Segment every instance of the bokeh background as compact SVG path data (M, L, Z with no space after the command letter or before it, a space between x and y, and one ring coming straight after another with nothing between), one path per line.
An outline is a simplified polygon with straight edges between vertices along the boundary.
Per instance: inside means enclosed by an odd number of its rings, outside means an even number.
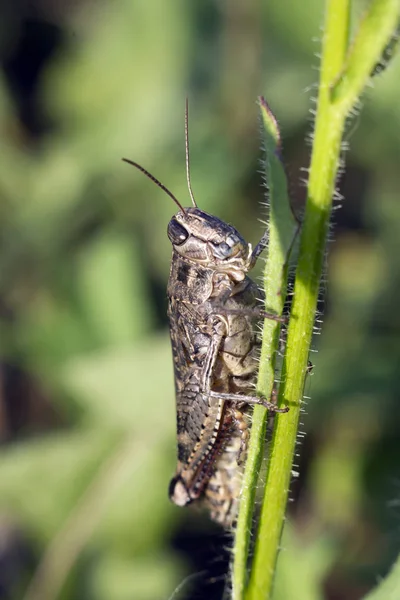
M1 3L0 39L0 598L8 600L100 600L221 599L229 558L230 537L211 524L205 515L171 506L166 490L175 466L175 414L165 292L171 254L165 226L176 209L168 197L138 172L120 161L124 155L139 162L162 180L185 204L189 204L184 167L184 99L189 95L192 181L200 207L232 223L254 244L263 233L258 219L266 216L260 162L261 135L256 98L264 93L280 123L293 205L302 213L314 101L324 1L161 0L108 2L100 0L16 0ZM344 199L337 199L323 289L323 328L314 343L314 370L307 383L308 402L303 420L306 437L299 438L299 477L293 482L288 526L281 546L275 600L358 600L385 574L400 547L399 262L400 212L400 61L396 59L364 97L362 114L352 119L345 137L350 147L338 189ZM364 3L355 3L355 22L360 16Z

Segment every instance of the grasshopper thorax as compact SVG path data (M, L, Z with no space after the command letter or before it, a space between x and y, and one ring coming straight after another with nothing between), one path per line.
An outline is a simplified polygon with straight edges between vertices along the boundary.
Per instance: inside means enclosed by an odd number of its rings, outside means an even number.
M179 212L170 220L168 227L168 236L176 253L185 260L196 265L202 265L219 272L227 273L235 281L242 281L251 266L252 246L248 244L234 227L207 213L196 207L191 207Z

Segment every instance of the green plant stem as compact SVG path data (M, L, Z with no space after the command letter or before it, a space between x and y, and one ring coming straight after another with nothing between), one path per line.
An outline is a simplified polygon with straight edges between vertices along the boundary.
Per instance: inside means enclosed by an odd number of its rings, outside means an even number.
M346 117L356 101L385 45L396 26L394 3L398 6L398 0L374 0L357 36L365 36L365 23L380 41L364 51L362 60L356 61L350 53L346 64L355 64L346 77L351 78L341 92L340 101L333 102L331 96L332 85L337 81L344 66L347 49L350 4L350 0L328 0L326 6L326 16L322 55L320 85L305 216L301 234L299 256L294 289L294 295L278 402L288 404L291 412L276 418L265 490L251 574L245 600L263 600L271 597L275 569L291 477L300 413L300 404L303 392L324 258L325 246L340 152L342 135ZM379 3L385 4L385 9L376 10ZM390 12L392 21L387 19L385 10ZM352 48L358 48L357 37ZM371 30L370 23L371 17L375 23Z
M268 237L267 266L264 273L265 304L268 311L281 315L284 307L288 256L298 226L292 214L288 194L286 177L280 157L280 137L277 123L265 100L261 97L260 104L266 150L266 173L269 186L270 211L268 229ZM241 500L234 542L232 573L233 599L238 600L243 598L247 581L248 563L248 554L253 511L259 470L264 450L267 410L261 406L256 406L253 413L251 433L242 489ZM271 397L274 384L276 355L278 351L280 327L276 321L265 319L263 327L263 342L261 352L257 392L267 398Z
M380 59L392 37L399 25L400 13L400 0L374 0L365 14L356 37L349 51L343 70L331 90L331 96L333 103L337 105L341 112L350 112L356 100L362 92L366 82L366 74L372 74L375 65Z

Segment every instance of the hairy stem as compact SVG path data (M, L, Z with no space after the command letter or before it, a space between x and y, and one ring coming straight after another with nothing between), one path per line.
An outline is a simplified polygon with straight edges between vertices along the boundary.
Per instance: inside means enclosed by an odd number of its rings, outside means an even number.
M270 195L270 217L268 227L268 250L264 277L265 303L267 310L281 315L283 310L286 290L287 264L288 257L298 226L292 214L288 195L286 177L280 156L281 152L279 130L275 119L264 99L260 97L260 105L266 150L266 172ZM247 580L247 565L254 504L259 470L264 451L267 410L261 406L255 406L253 414L251 433L245 471L233 553L233 596L234 600L243 598ZM276 321L265 319L263 327L263 340L257 391L267 398L271 397L274 384L276 355L278 350L280 326ZM286 415L276 415L276 419L286 418Z
M305 216L301 234L299 255L285 357L283 364L278 403L290 405L290 412L286 415L279 415L275 424L265 490L250 579L245 596L247 600L263 600L271 597L274 576L293 466L301 403L314 324L320 280L323 268L325 246L340 155L342 136L346 119L354 106L385 46L396 27L399 16L399 0L376 0L372 2L351 48L347 53L350 10L350 0L327 0L317 111ZM261 365L260 378L265 367ZM265 433L259 428L260 436Z

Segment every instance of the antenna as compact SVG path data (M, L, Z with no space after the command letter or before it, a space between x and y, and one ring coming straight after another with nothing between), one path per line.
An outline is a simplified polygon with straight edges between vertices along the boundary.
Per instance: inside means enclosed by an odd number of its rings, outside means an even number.
M143 173L160 188L166 193L170 196L184 214L186 214L185 210L181 204L175 196L161 182L143 167L137 163L128 159L124 158L122 160L127 163L135 167Z
M191 185L190 176L190 171L189 148L189 142L188 119L188 99L186 96L185 109L185 147L186 163L186 167L187 183L189 192L193 206L197 208L197 204L194 197Z

